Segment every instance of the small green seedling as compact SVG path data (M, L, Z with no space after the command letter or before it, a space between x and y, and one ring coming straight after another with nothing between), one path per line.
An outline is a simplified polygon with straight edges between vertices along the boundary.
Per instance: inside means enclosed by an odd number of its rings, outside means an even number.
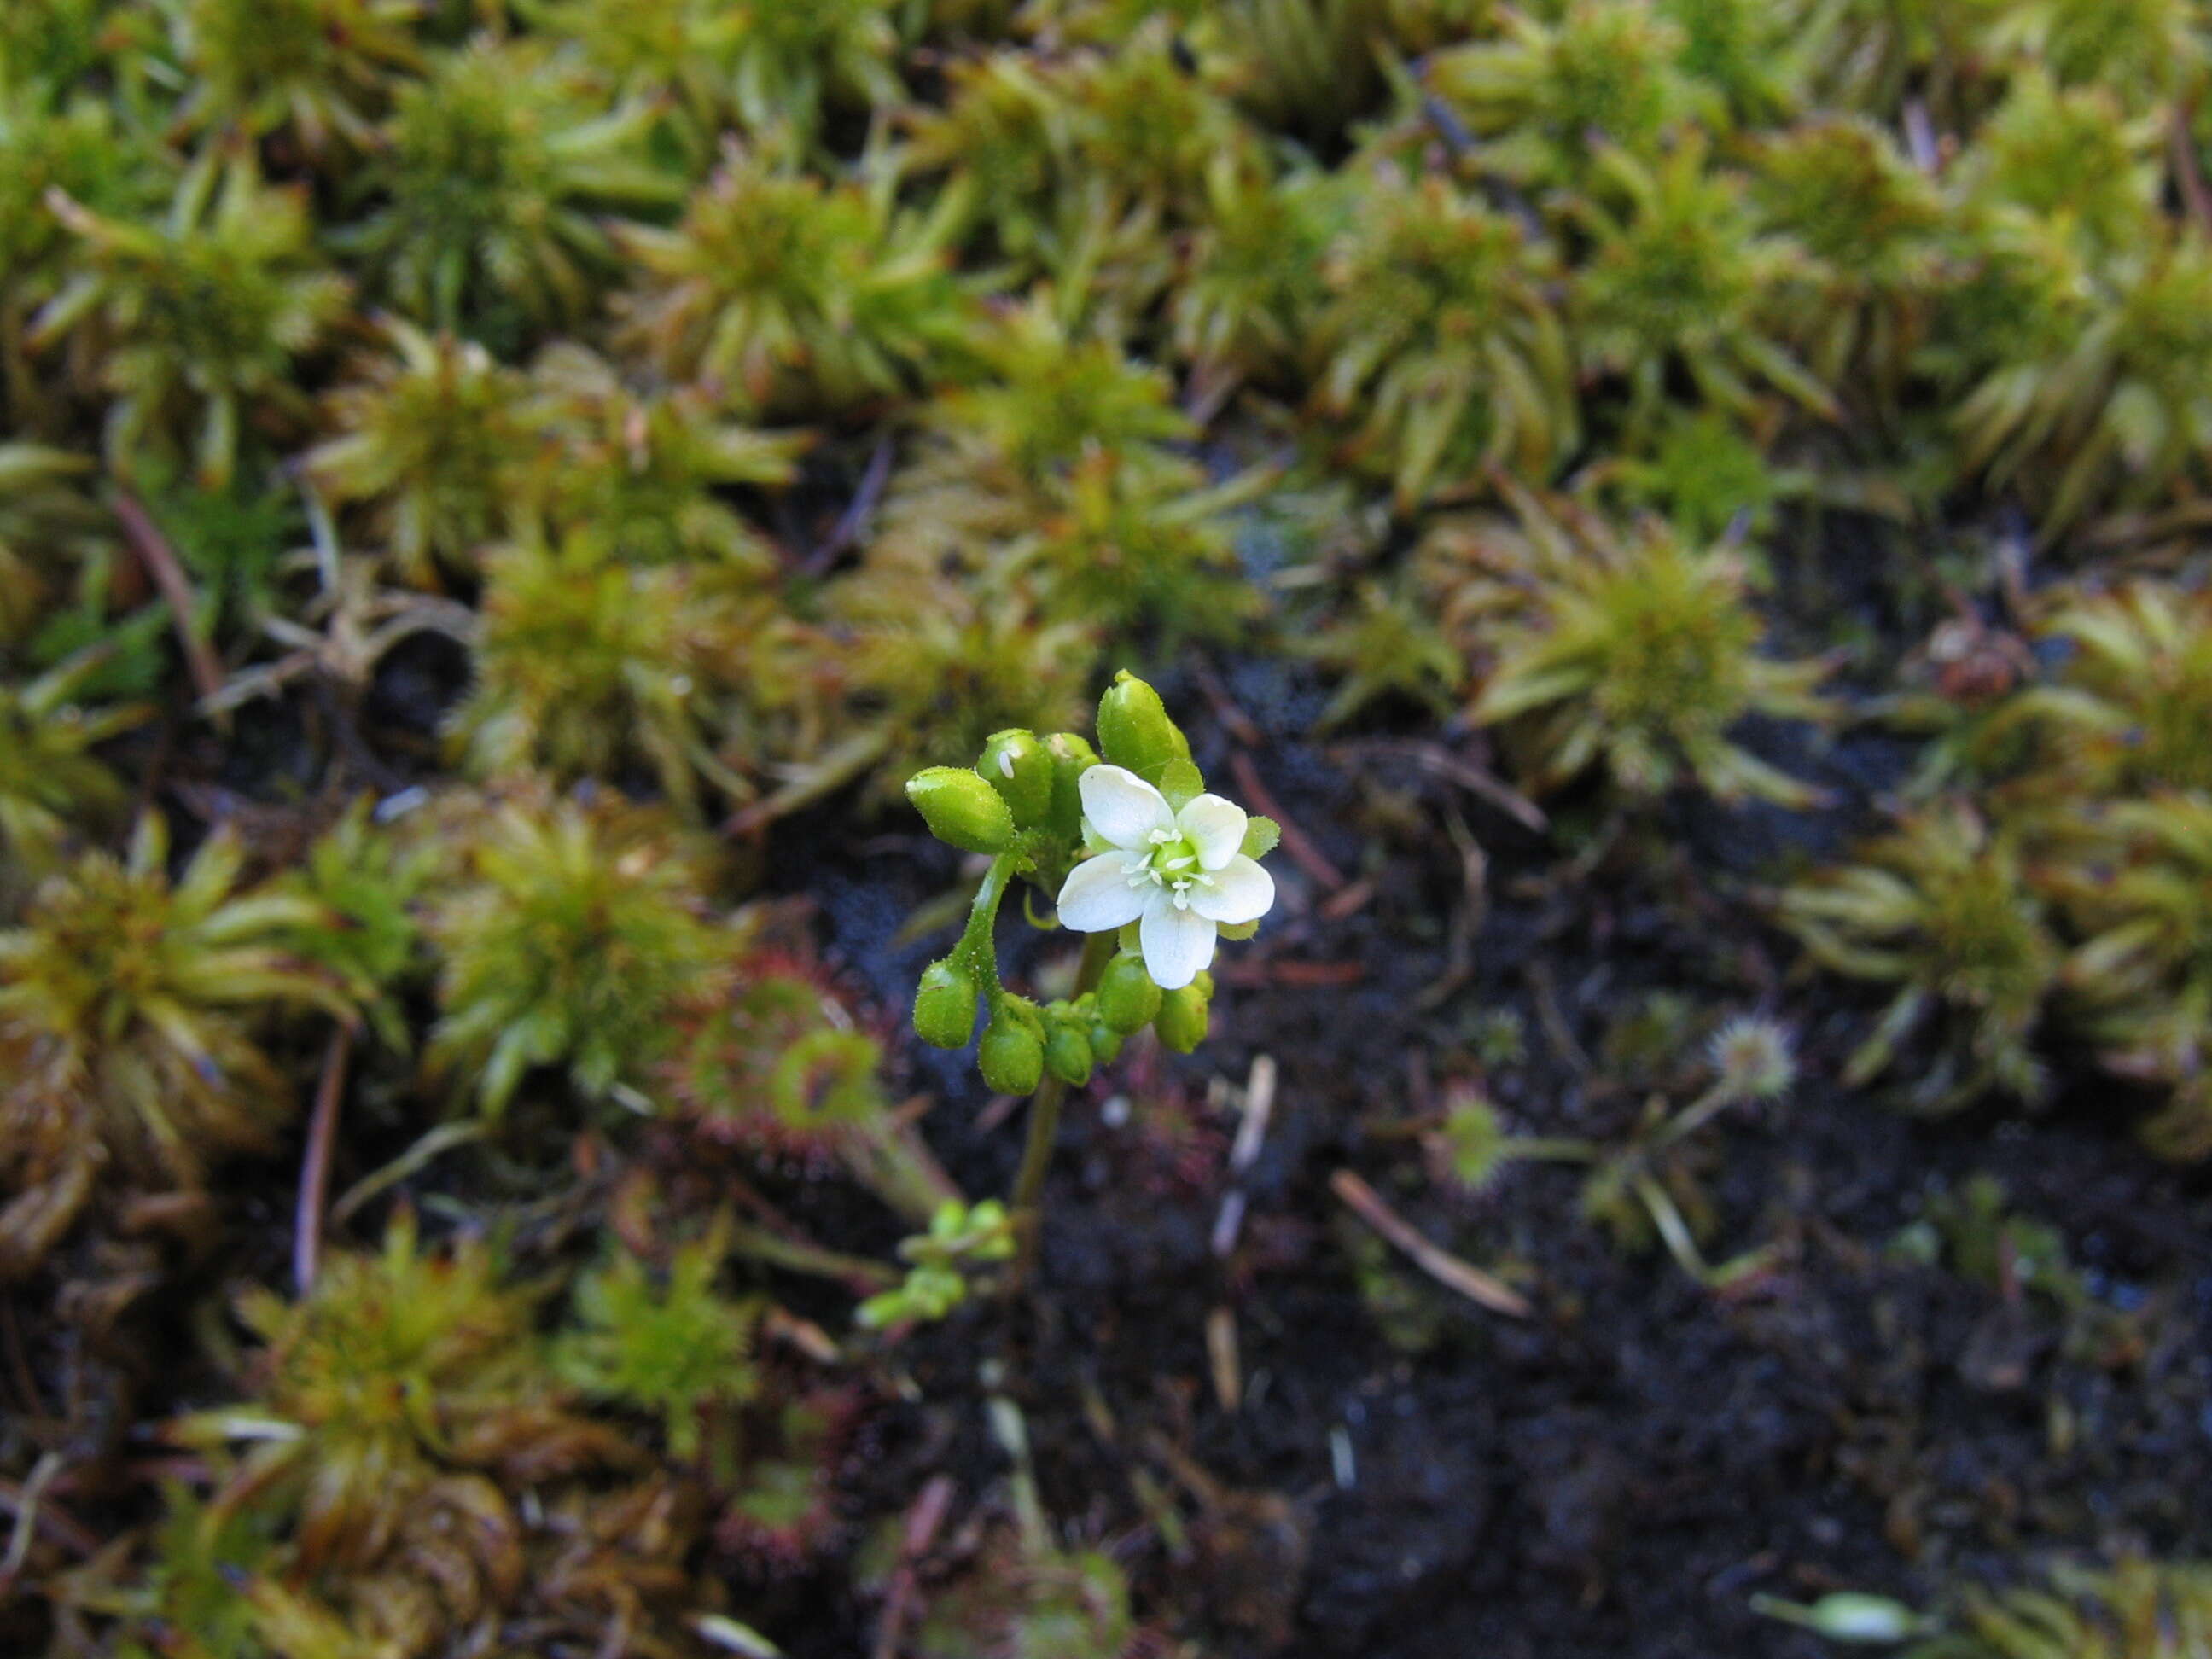
M1756 1594L1748 1601L1752 1610L1766 1617L1816 1632L1834 1642L1854 1644L1891 1644L1933 1632L1936 1625L1904 1605L1887 1598L1856 1592L1832 1592L1808 1605Z
M858 1318L864 1326L877 1328L903 1323L934 1322L942 1319L968 1299L969 1269L1012 1259L1017 1251L1012 1221L1004 1204L988 1199L971 1206L955 1200L939 1207L927 1232L907 1238L899 1247L900 1256L911 1264L905 1283L868 1299L858 1310Z

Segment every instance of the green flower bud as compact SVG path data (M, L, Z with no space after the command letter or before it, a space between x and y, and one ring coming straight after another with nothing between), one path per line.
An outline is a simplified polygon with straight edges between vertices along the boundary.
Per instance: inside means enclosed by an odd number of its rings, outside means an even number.
M965 850L989 854L1004 851L1012 841L1016 828L1007 802L973 770L934 766L915 775L906 784L907 797L921 813L933 834L945 842Z
M1056 768L1050 753L1033 732L1017 727L995 733L988 738L974 769L1003 797L1018 829L1031 829L1045 823L1052 811Z
M1101 1018L1109 1028L1124 1035L1133 1034L1152 1022L1160 1011L1163 994L1145 968L1140 955L1121 951L1109 962L1097 990L1097 1006Z
M1011 1218L1004 1205L997 1200L985 1200L975 1205L969 1214L969 1236L972 1242L969 1253L976 1261L1001 1261L1012 1259L1017 1245L1012 1231Z
M963 1048L972 1036L975 1020L977 987L970 972L951 957L931 963L921 976L915 997L913 1018L915 1033L926 1042L941 1048Z
M998 1092L1021 1096L1033 1092L1042 1081L1044 1062L1044 1044L1041 1024L1034 1006L1019 999L1009 997L1001 1000L979 1044L978 1066L987 1085Z
M957 1271L945 1267L923 1267L912 1273L911 1296L923 1316L929 1319L941 1319L967 1299L967 1286L964 1278Z
M969 1224L969 1206L956 1199L940 1203L933 1211L927 1236L909 1237L899 1245L899 1254L906 1259L920 1261L949 1259L949 1253L955 1250Z
M1754 1592L1747 1600L1753 1612L1814 1632L1839 1644L1892 1644L1928 1633L1936 1623L1890 1598L1855 1592L1832 1592L1809 1606Z
M1090 1080L1094 1063L1091 1045L1080 1024L1071 1018L1054 1021L1044 1050L1045 1064L1052 1074L1072 1086L1080 1086Z
M1921 1630L1923 1621L1911 1609L1889 1598L1853 1592L1834 1592L1811 1604L1809 1627L1834 1640L1861 1643L1890 1643L1905 1640Z
M1149 684L1122 671L1102 699L1097 717L1098 738L1107 760L1132 772L1157 787L1168 767L1175 761L1190 759L1188 739L1168 715L1161 698Z
M1175 1053L1192 1054L1206 1036L1210 1021L1207 992L1195 982L1178 989L1163 993L1161 1004L1154 1023L1162 1043Z
M1051 737L1047 745L1054 759L1053 795L1048 823L1054 834L1073 843L1081 836L1082 811L1079 781L1083 772L1101 763L1089 741L1077 734L1062 732Z
M883 1329L907 1317L909 1302L902 1286L870 1297L861 1303L856 1311L856 1322L866 1329Z

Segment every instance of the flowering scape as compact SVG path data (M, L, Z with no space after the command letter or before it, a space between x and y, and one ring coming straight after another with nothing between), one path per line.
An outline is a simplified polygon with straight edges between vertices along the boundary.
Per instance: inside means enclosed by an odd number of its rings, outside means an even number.
M916 1033L936 1047L961 1048L974 1036L979 1000L988 1013L976 1056L985 1083L1005 1094L1030 1094L1050 1077L1066 1087L1087 1083L1096 1063L1113 1059L1126 1039L1150 1025L1170 1048L1189 1053L1206 1035L1212 986L1208 969L1221 933L1247 938L1274 902L1274 884L1257 861L1277 844L1278 826L1206 790L1187 741L1151 685L1123 672L1100 700L1097 732L1103 757L1081 735L1010 730L993 734L974 768L931 767L908 781L907 793L939 840L991 858L959 942L922 975L914 1009ZM994 928L1002 900L1017 876L1056 902L1060 925L1089 936L1073 994L1042 1006L1006 989L999 976Z

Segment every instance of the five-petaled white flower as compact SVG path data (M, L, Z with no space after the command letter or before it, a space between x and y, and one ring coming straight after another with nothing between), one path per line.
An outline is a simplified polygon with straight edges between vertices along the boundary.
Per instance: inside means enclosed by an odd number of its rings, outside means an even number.
M1164 990L1188 986L1213 959L1218 926L1256 921L1273 906L1275 884L1256 861L1241 852L1248 819L1243 810L1218 795L1200 793L1176 811L1157 788L1122 768L1101 764L1084 771L1078 782L1086 830L1110 849L1087 859L1069 872L1057 899L1061 924L1081 933L1107 933L1138 921L1141 953L1149 975Z

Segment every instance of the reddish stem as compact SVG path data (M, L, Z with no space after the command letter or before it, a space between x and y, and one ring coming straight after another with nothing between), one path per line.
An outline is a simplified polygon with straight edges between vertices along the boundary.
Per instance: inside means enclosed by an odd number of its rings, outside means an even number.
M1347 881L1305 832L1289 817L1262 782L1250 757L1241 750L1231 755L1231 766L1243 794L1261 813L1276 821L1280 832L1280 845L1284 853L1331 893L1343 888Z
M333 1030L326 1048L307 1132L297 1201L293 1265L296 1291L304 1297L312 1288L318 1271L323 1222L337 1125L352 1041L351 1027L342 1024Z
M194 626L193 593L188 579L174 551L145 509L128 491L118 489L112 507L128 541L171 610L173 623L195 684L203 697L212 697L222 690L224 678L221 666L207 643L199 638Z

